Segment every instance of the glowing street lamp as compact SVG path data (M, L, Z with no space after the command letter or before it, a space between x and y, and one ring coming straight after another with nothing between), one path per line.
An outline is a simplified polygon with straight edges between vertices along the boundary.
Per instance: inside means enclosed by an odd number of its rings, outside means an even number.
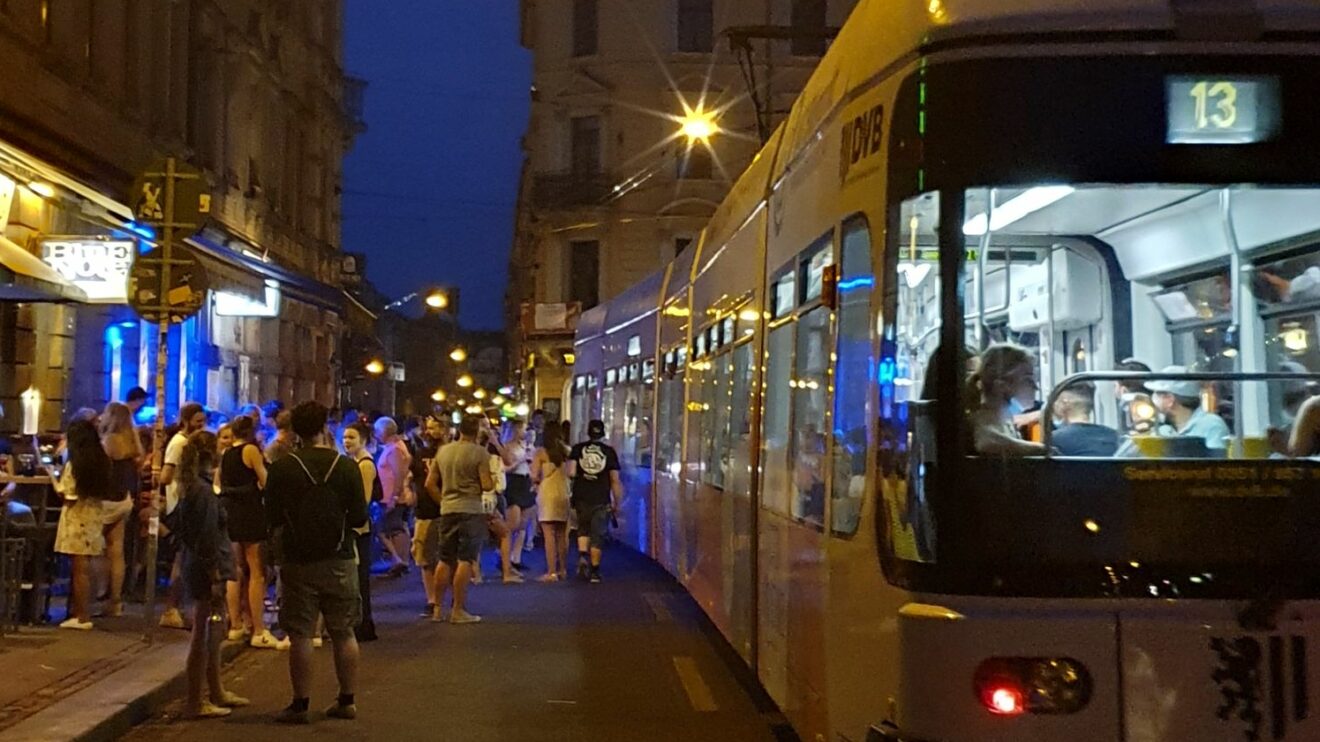
M424 302L430 309L441 310L446 309L449 305L449 298L445 292L439 290L435 290L426 295Z
M688 139L689 143L706 142L712 137L720 133L720 128L717 122L715 113L706 111L700 106L694 109L685 106L685 113L680 119L680 133Z
M474 383L473 377L468 374L464 374L458 378L456 382L459 387L466 388L472 387Z
M373 358L364 367L369 374L377 376L383 374L386 369L385 365L379 358Z
M463 347L459 346L452 349L448 356L456 363L463 363L468 357L467 352Z
M473 393L473 397L478 400L483 400L487 397L487 392L483 389L478 389Z
M507 400L503 395L497 395L492 398L492 403L498 406L503 406Z
M431 398L434 402L438 403L442 403L446 401L447 397L446 393L442 390L437 390L431 394Z

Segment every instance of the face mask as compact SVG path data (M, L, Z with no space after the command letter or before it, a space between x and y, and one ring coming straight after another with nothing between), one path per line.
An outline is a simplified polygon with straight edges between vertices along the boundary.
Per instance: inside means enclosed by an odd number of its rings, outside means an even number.
M1008 410L1010 415L1015 416L1019 415L1025 412L1027 410L1018 398L1014 397L1008 401Z

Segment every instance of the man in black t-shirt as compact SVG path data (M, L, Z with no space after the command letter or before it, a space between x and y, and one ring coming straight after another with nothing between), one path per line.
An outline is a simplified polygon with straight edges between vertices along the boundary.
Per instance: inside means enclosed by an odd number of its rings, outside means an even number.
M327 717L356 719L355 690L359 650L354 631L362 616L353 530L367 524L367 508L361 473L352 460L337 453L327 426L327 408L315 402L304 402L292 410L292 427L302 445L269 466L266 493L267 516L272 527L280 531L284 553L282 572L283 598L280 610L280 624L291 638L290 669L294 701L276 717L279 723L307 724L312 674L312 644L318 617L323 617L325 630L330 634L339 684L338 702L326 711Z
M419 443L413 453L411 468L412 472L412 482L415 492L415 522L411 550L414 561L419 567L427 601L427 605L423 616L428 618L435 612L435 588L433 574L439 563L440 531L438 524L440 505L426 489L425 484L433 460L441 445L447 442L447 429L435 417L428 417Z
M589 440L574 446L567 461L566 472L572 481L572 503L577 515L579 559L578 575L599 584L602 549L610 520L617 513L622 494L619 459L615 450L603 441L605 430L602 420L591 420L587 427ZM590 556L589 565L587 559L588 551Z
M1092 423L1095 394L1095 385L1089 382L1079 382L1069 386L1058 394L1054 407L1054 416L1060 421L1052 436L1052 445L1062 456L1099 457L1113 457L1119 446L1119 435L1113 428Z

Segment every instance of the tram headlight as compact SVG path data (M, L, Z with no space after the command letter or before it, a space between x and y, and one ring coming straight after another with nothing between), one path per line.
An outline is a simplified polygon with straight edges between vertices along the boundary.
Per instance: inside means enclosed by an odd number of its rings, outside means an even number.
M974 684L978 699L987 710L998 715L1019 715L1023 713L1046 714L1068 714L1078 712L1089 703L1094 688L1090 674L1082 662L1067 658L999 658L986 659L977 669Z

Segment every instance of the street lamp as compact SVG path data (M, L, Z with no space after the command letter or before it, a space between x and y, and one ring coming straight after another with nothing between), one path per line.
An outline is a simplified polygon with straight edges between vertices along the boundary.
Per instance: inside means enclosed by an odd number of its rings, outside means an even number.
M383 374L386 369L385 364L379 358L373 358L364 367L369 374L377 376Z
M449 300L448 296L445 292L438 290L434 290L425 297L424 302L427 306L433 309L440 310L446 309L449 305Z
M396 309L405 304L420 297L428 308L436 310L443 310L449 307L449 295L442 289L434 288L425 292L421 291L412 292L384 306L385 311Z
M696 109L688 108L685 103L685 114L680 118L681 134L688 139L690 144L698 142L705 143L712 137L720 133L720 128L716 120L716 116L714 112L705 111L703 107L699 105Z
M478 389L473 393L473 397L478 400L483 400L487 397L487 392L483 389Z
M456 382L459 387L466 388L472 387L474 383L473 377L469 374L464 374L457 378Z
M447 397L446 393L442 390L437 390L431 394L431 398L434 402L439 403L445 402Z
M463 363L468 357L467 352L463 347L459 346L451 350L449 357L456 363Z

